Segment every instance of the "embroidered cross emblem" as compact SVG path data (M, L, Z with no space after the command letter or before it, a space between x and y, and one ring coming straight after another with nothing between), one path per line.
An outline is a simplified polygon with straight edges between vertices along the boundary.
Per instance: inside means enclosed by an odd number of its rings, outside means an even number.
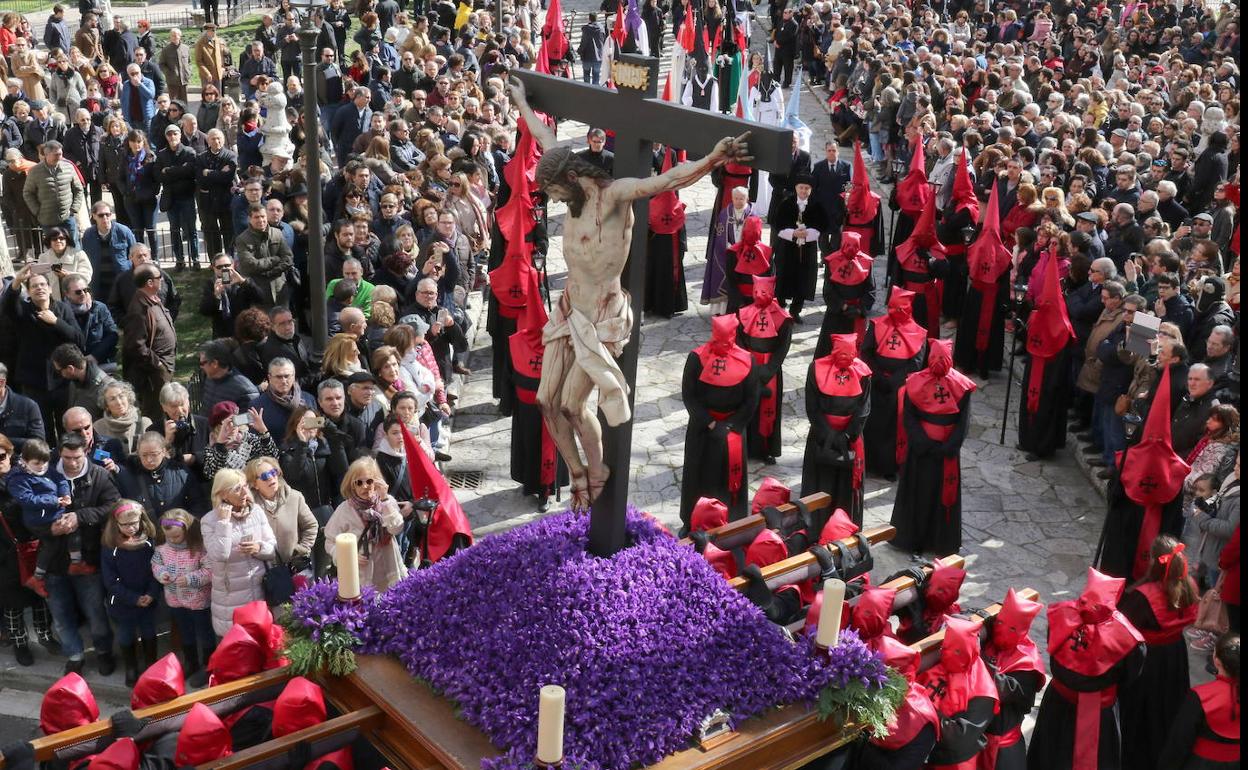
M838 371L835 375L836 382L842 385L846 384L850 378L848 371L842 369Z
M1070 649L1076 652L1090 648L1090 642L1086 639L1087 631L1087 627L1079 627L1070 638Z
M932 700L941 700L947 691L947 680L943 679L940 679L928 685L928 689Z
M554 459L548 458L544 460L543 459L541 467L546 470L548 470L554 467Z
M838 271L838 275L842 280L846 279L850 276L851 270L851 266L849 263L845 263Z
M980 264L979 272L986 276L990 275L992 271L992 265L986 261L985 261Z
M518 298L522 296L523 292L519 286L513 286L508 290L508 294L513 298Z
M942 384L938 384L933 394L934 398L942 405L948 401L951 397L950 393Z
M760 331L764 331L768 328L769 324L767 315L764 313L760 313L757 320L756 325Z
M660 219L661 223L665 225L670 225L675 221L675 217L669 213L664 213Z
M901 342L898 332L894 331L886 343L887 347L891 350L896 350L900 346Z
M722 357L716 357L712 364L712 370L715 375L719 375L725 371L727 367L726 359Z
M1152 475L1143 477L1139 484L1139 488L1146 493L1150 493L1159 487L1159 485Z
M540 370L543 360L543 355L535 355L528 362L531 369L536 370Z

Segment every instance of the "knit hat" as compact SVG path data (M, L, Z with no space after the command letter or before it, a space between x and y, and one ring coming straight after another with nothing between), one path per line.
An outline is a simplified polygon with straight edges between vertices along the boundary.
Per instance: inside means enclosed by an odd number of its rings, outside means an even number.
M209 420L210 428L215 429L224 421L233 417L239 413L239 408L237 404L231 401L223 401L214 405L211 410Z

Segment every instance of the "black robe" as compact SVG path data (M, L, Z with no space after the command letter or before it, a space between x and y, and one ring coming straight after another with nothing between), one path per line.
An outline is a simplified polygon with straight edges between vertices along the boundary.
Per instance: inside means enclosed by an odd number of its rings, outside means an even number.
M927 758L936 744L936 732L935 725L929 724L923 727L910 742L898 749L890 751L866 740L859 741L860 749L856 759L850 766L856 770L920 770L925 766Z
M942 728L941 735L929 758L929 766L955 765L973 758L983 747L985 741L984 734L987 726L992 721L995 701L988 697L973 697L969 701L965 709L949 716L941 716Z
M897 439L897 392L904 384L909 375L924 368L926 361L926 347L921 348L914 358L907 359L890 358L880 355L873 327L868 326L859 357L872 368L871 407L864 435L867 472L881 476L893 476L899 471L896 459Z
M664 234L648 231L646 256L647 260L644 297L644 308L646 312L669 318L686 310L688 306L683 260L687 245L686 228L682 226L678 233Z
M952 214L946 212L941 221L937 226L937 236L941 243L946 246L946 254L949 264L942 297L942 315L951 319L960 319L963 315L969 272L965 242L962 231L966 228L973 228L977 225L967 208L962 207Z
M982 353L976 349L976 344L981 310L984 300L984 293L972 282L967 285L964 298L959 301L961 307L953 354L956 367L963 371L985 374L989 371L1000 371L1004 367L1005 323L1009 302L1009 272L1007 269L996 283L996 290L986 349ZM952 269L945 283L945 307L949 308L948 301L950 287L966 278L955 280Z
M492 396L499 400L499 413L504 416L512 415L514 407L514 394L510 386L512 370L508 348L508 338L517 331L517 319L508 318L500 312L497 301L491 292L487 306L486 328L491 340L491 354Z
M1181 634L1178 639L1170 643L1146 645L1146 657L1139 677L1119 689L1119 706L1123 745L1122 765L1133 770L1172 770L1156 763L1166 743L1170 727L1176 719L1184 697L1190 688L1187 643ZM1160 629L1156 616L1146 597L1139 590L1128 590L1119 602L1118 609L1145 636Z
M752 284L755 275L739 272L736 268L738 261L739 250L727 249L725 253L725 272L724 287L726 295L726 313L735 314L739 309L748 305L753 301L752 296L744 293L741 288L743 284ZM767 270L759 275L768 276L776 274L776 265L773 254L772 261L769 265Z
M569 483L568 467L557 450L553 453L556 467L554 486L541 483L543 420L540 409L535 400L539 379L525 376L512 368L510 375L515 394L511 428L510 449L510 477L522 486L523 495L550 496Z
M941 500L944 458L958 456L970 422L970 398L972 394L968 392L961 398L957 415L925 415L907 398L903 411L908 448L900 474L891 522L898 532L892 544L900 549L917 553L934 553L941 556L958 552L962 543L961 520L961 490L959 485L957 500L946 509ZM954 430L944 442L933 441L922 429L922 422L944 425L954 424Z
M842 507L861 528L863 521L863 493L862 482L856 490L853 483L854 462L848 458L856 439L861 436L871 410L872 377L862 377L862 393L855 397L825 395L818 387L814 361L807 369L805 392L805 405L810 427L803 457L801 497L824 491L831 496L831 505L824 510L830 513ZM827 422L825 415L852 416L848 425L844 431L835 430Z
M1128 497L1120 479L1122 460L1117 460L1118 466L1108 486L1108 508L1095 565L1099 571L1109 576L1130 578L1135 561L1136 550L1145 511L1144 507L1134 502ZM1167 534L1180 537L1183 525L1182 504L1182 493L1162 508L1159 534ZM1120 457L1126 457L1130 452L1124 452Z
M1026 716L1030 714L1034 706L1036 697L1044 682L1044 676L1037 671L1024 670L1002 674L994 673L999 699L999 711L990 723L986 731L987 736L999 736L1004 735L1020 727ZM1016 743L999 749L995 766L989 770L1027 770L1027 746L1025 738L1020 738Z
M1019 402L1018 425L1018 445L1023 451L1033 453L1042 458L1049 458L1059 449L1066 446L1067 436L1067 410L1072 393L1070 371L1070 358L1075 349L1072 344L1044 364L1038 408L1034 414L1028 412L1028 389L1035 363L1034 356L1029 356L1026 363Z
M1056 687L1050 685L1043 696L1028 750L1027 764L1028 770L1067 770L1073 766L1077 714L1076 704L1059 693ZM1102 675L1094 677L1076 673L1050 658L1051 674L1054 680L1077 692L1099 691L1115 686L1121 687L1137 677L1144 663L1145 654L1143 645L1139 645ZM1101 710L1098 750L1098 770L1136 770L1122 764L1116 703Z
M870 276L857 285L846 285L834 282L825 270L823 293L825 304L825 310L813 357L818 358L828 355L832 350L830 335L856 333L855 326L858 318L865 319L875 302L874 278Z
M1227 739L1221 737L1211 729L1199 696L1194 690L1188 690L1168 731L1168 740L1159 760L1159 766L1176 770L1236 770L1241 766L1239 761L1234 760L1225 762L1195 756L1192 749L1198 738L1219 743L1228 743Z
M701 381L702 363L697 353L690 353L686 361L682 382L682 397L690 419L685 436L685 449L681 487L681 520L687 530L694 506L700 497L713 497L727 504L730 521L743 518L749 511L748 462L743 473L742 486L735 496L729 493L727 432L746 433L748 424L757 407L761 388L758 378L753 372L738 384L730 387L711 386ZM731 414L725 419L716 421L711 412ZM713 419L717 424L713 430L707 427Z
M750 419L746 437L746 456L752 459L760 459L780 457L783 445L781 408L784 390L784 377L782 365L791 347L793 322L787 319L781 326L776 336L768 338L752 337L746 334L743 326L738 332L738 345L754 355L754 371L760 385L759 402ZM763 402L767 396L763 389L771 389L776 400L776 412L770 436L763 436L760 426ZM761 362L758 354L769 354L767 362Z
M791 300L814 300L818 272L819 254L818 239L810 239L800 246L793 241L782 239L777 235L780 230L797 227L799 220L799 212L796 196L790 196L782 201L776 208L774 220L771 224L775 246L774 260L777 278L776 295L782 306ZM821 207L813 198L808 198L805 210L801 214L800 221L805 227L817 230L822 234L827 230L826 216Z

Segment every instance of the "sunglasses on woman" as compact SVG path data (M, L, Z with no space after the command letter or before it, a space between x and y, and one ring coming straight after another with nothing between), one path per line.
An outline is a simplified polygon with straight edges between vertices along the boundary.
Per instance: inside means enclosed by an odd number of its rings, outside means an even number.
M263 472L258 475L258 480L267 482L279 477L280 473L277 469L270 469Z
M375 486L376 482L376 479L366 478L356 479L353 484L357 487Z

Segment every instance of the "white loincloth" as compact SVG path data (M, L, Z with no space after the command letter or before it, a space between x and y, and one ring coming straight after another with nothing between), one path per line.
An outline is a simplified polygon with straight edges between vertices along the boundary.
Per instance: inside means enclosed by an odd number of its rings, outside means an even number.
M632 418L628 399L629 387L616 361L630 338L633 325L631 302L627 291L622 289L613 295L594 321L571 306L565 294L554 308L543 330L544 358L539 394L548 397L558 395L547 391L556 387L562 388L565 373L574 365L579 366L599 389L599 406L609 426L617 426ZM541 398L544 403L553 403L555 399Z

